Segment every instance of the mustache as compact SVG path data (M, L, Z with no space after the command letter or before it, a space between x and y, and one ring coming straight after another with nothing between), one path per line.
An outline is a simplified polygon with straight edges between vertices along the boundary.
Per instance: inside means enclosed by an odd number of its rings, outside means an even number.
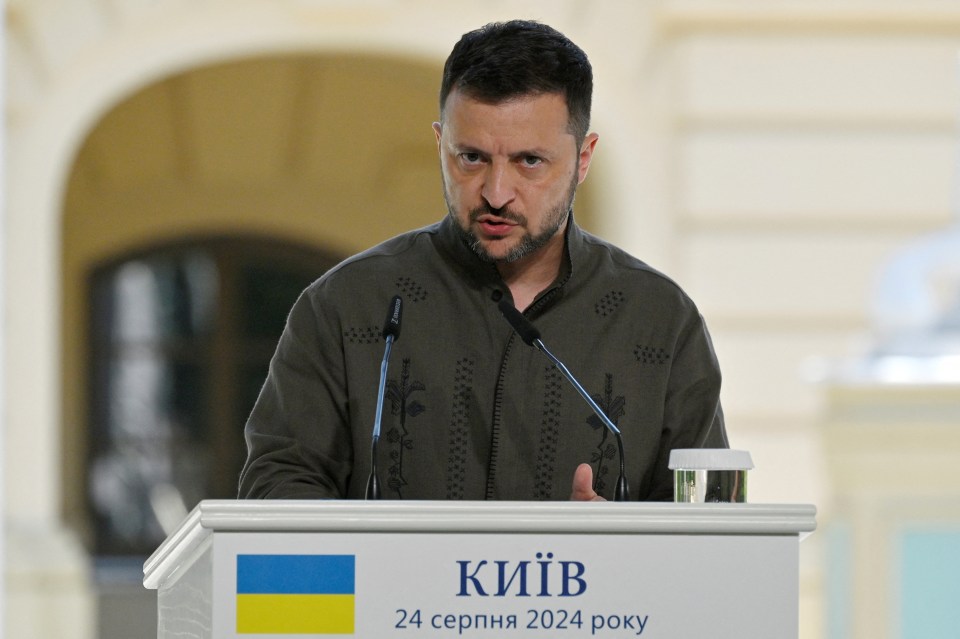
M484 215L491 215L519 224L525 224L527 220L524 216L505 207L495 209L486 203L471 210L469 214L470 223L477 222L480 217Z

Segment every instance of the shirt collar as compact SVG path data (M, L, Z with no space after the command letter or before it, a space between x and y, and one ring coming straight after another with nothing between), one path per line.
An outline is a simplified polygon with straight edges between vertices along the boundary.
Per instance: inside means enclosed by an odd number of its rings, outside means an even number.
M469 281L479 288L488 290L491 296L507 294L507 288L494 264L483 260L464 242L456 221L452 216L448 215L438 224L439 247ZM565 231L565 256L558 276L550 286L539 294L534 305L542 298L565 286L576 273L586 256L584 233L576 223L571 212Z

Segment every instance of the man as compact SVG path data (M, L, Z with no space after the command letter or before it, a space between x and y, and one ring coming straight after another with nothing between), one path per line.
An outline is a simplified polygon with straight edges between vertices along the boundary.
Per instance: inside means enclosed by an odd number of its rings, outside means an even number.
M245 429L249 453L240 481L241 498L362 498L370 469L370 446L383 341L379 324L393 295L403 297L403 336L394 347L378 456L386 499L610 499L618 476L615 439L549 361L522 342L501 316L496 303L506 298L536 324L547 344L574 372L622 433L633 499L671 500L673 483L666 462L672 448L727 446L719 400L720 374L706 328L695 306L675 283L620 250L580 230L571 216L576 187L586 178L598 137L588 132L593 74L586 55L558 31L534 22L514 21L489 25L464 35L446 62L440 94L440 121L434 124L448 215L435 225L394 238L338 265L305 291L292 310L260 396Z

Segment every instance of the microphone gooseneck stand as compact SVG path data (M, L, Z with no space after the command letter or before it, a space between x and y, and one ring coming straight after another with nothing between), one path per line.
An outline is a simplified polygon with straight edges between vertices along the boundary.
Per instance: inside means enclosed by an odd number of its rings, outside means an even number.
M564 364L549 351L541 339L539 331L518 309L505 299L501 299L498 305L500 312L525 343L536 348L549 359L578 392L605 426L615 437L617 442L619 455L619 475L615 489L614 501L629 501L629 488L626 476L624 447L621 432L597 404Z
M367 481L365 498L369 500L380 499L380 484L377 469L377 446L379 441L389 362L394 341L399 339L402 308L402 300L400 296L394 296L391 300L382 334L385 340L385 347L380 369L380 374L374 424L372 432L370 474Z

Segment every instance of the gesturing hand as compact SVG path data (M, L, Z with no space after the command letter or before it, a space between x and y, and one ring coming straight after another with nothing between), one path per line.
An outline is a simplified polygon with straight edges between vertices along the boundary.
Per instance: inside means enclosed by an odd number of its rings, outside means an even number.
M606 499L596 493L593 487L593 473L592 468L589 464L583 463L576 468L573 478L572 489L570 500L579 501L606 501Z

